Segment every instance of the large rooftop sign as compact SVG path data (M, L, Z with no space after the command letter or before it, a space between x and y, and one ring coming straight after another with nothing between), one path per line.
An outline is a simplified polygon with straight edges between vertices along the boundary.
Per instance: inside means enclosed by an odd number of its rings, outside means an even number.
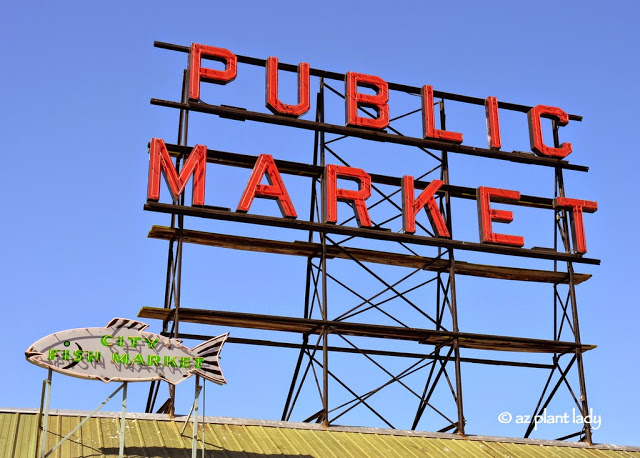
M298 65L298 104L286 104L278 97L278 59L272 56L266 60L266 106L272 115L201 103L200 96L202 83L231 84L237 75L238 57L228 50L194 43L189 50L188 97L189 109L225 116L314 129L341 134L447 150L453 152L548 166L582 169L562 160L572 152L572 143L565 142L556 147L547 145L542 136L541 117L552 118L558 126L565 126L574 117L557 107L538 105L527 111L531 149L534 154L501 151L499 108L502 104L494 97L487 97L485 101L488 149L463 145L463 134L435 128L434 89L429 84L420 88L423 138L408 137L384 132L389 125L390 111L389 83L376 76L350 72L345 74L345 126L341 126L300 120L310 109L310 68L308 62ZM431 245L438 245L469 250L496 251L488 246L524 248L526 234L506 234L493 226L497 223L509 224L515 217L512 211L492 208L492 202L517 205L542 206L570 211L574 254L581 255L587 252L583 214L597 211L597 203L581 199L577 196L557 196L553 200L521 195L520 191L481 186L474 190L464 189L467 196L471 191L476 199L480 244L452 240L435 197L452 189L438 179L428 182L417 182L411 174L400 177L373 176L361 168L329 164L316 172L322 175L323 219L315 225L328 233L342 231L333 227L338 221L338 202L347 202L352 208L359 228L373 228L367 205L373 183L396 184L402 191L402 225L400 234L358 233L363 237L386 238ZM147 200L156 203L160 198L162 175L174 200L181 197L190 178L193 185L192 206L203 208L207 194L206 165L208 160L216 161L216 153L199 144L189 149L179 149L186 159L179 173L172 162L170 150L176 153L178 149L161 138L153 138L150 143L150 160ZM298 217L294 197L289 192L282 173L311 166L307 164L287 164L282 168L270 154L261 154L255 161L252 173L234 211L238 214L250 214L254 198L275 200L284 218L295 221ZM415 233L416 221L421 213L428 219L435 237L406 237ZM203 58L222 62L225 70L213 70L204 66ZM508 254L546 257L533 251L510 250ZM357 190L342 188L339 180L348 180L357 183ZM360 109L373 109L373 117L359 116ZM154 100L156 104L180 107L188 105ZM365 87L376 94L361 92ZM260 184L266 178L269 184Z
M150 139L146 210L171 214L171 227L153 226L148 237L169 241L164 307L143 307L138 316L163 320L162 336L205 339L210 337L186 332L191 323L240 328L249 335L229 337L230 343L275 347L299 351L281 418L288 421L295 411L301 421L348 424L353 411L365 410L352 424L373 413L377 426L416 428L464 433L467 421L462 402L462 363L548 372L540 383L541 394L530 418L541 415L557 392L564 390L585 419L589 413L581 354L595 347L580 342L575 286L591 277L574 271L573 263L599 264L599 260L588 257L584 214L597 211L597 203L565 191L564 170L586 172L589 168L568 161L578 155L566 135L581 117L549 105L528 106L500 101L495 96L475 97L439 91L426 80L419 87L393 83L374 75L351 71L342 74L311 67L308 63L287 64L274 57L263 59L238 55L227 49L201 44L186 46L155 42L155 46L185 54L181 101L151 99L152 104L179 110L177 145L161 134ZM272 303L280 303L283 288L290 294L294 278L305 278L299 313L282 316L292 303L270 315L256 313L269 290L239 294L251 267L244 265L237 282L210 279L203 309L181 304L182 247L185 243L306 258L305 273L285 271L286 262L274 264L274 274L279 276ZM553 285L553 312L541 330L519 316L508 323L505 317L517 308L494 301L495 279ZM458 165L465 156L502 162L505 178L512 178L505 169L530 165L553 172L553 188L536 177L513 185L492 183L487 169L473 169L474 187L451 184L449 159L455 154ZM482 334L459 328L456 283L457 275L473 277L470 307L477 311L481 305L501 314L500 329L515 330L511 335ZM395 385L393 402L383 398L381 405L401 405L404 416L415 402L415 416L405 425L378 411L370 398ZM474 263L479 255L496 259L503 255L534 259L534 268ZM446 128L445 101L455 117L460 107L478 114L456 128ZM560 431L552 436L591 438L590 426L584 421L580 431ZM204 219L221 234L187 227L191 217ZM242 153L217 150L230 141L241 144L256 151ZM291 128L313 132L313 143L296 142ZM554 191L545 197L520 193L531 184ZM540 213L547 212L551 239L542 237ZM269 331L282 338L258 339L251 329ZM532 353L548 354L549 364L523 357ZM569 387L570 371L578 371L579 390ZM219 310L219 297L234 299L228 310ZM297 402L310 393L322 404ZM483 297L484 278L492 278L491 291ZM548 307L529 308L538 320ZM158 388L150 391L148 408L151 412ZM515 136L526 146L508 149ZM524 434L527 438L537 427L532 421ZM330 354L343 363L329 367ZM468 423L484 425L491 419L483 418ZM513 357L506 361L497 356L508 351ZM265 234L264 226L284 229ZM520 125L510 122L518 115L524 121ZM337 390L340 395L330 399L329 390ZM401 372L396 361L407 362ZM285 148L295 143L289 156Z

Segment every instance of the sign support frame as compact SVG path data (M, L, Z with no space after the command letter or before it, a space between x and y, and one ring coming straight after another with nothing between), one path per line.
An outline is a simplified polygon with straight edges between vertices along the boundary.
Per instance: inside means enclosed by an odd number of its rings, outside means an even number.
M567 273L561 281L553 281L556 321L562 320L573 333L572 338L576 347L572 352L578 360L579 397L582 416L588 413L582 359L583 348L579 336L575 287L579 282L573 272L573 263L599 264L598 260L584 257L570 250L570 235L567 228L568 210L554 210L554 217L559 217L557 224L566 252L558 252L558 243L553 250L533 248L498 247L448 241L435 243L414 237L410 239L380 231L345 226L352 218L328 228L313 217L314 205L326 203L315 193L321 177L314 170L324 164L325 150L349 167L328 145L344 138L354 137L374 141L380 141L416 147L440 163L427 174L440 168L440 175L446 186L440 194L440 209L451 231L450 197L460 197L462 188L449 185L447 155L454 153L554 168L556 175L556 198L559 186L564 197L563 169L587 172L587 167L549 158L534 157L529 153L496 151L404 136L389 125L388 130L380 132L324 123L325 88L343 98L342 94L327 84L324 77L341 81L344 75L312 69L311 74L320 80L316 109L315 121L291 118L222 105L211 105L202 101L186 101L184 92L180 103L153 99L150 104L180 109L178 144L186 148L189 111L205 113L239 121L250 121L314 131L314 160L309 169L296 169L297 174L312 177L311 214L308 222L293 221L238 213L217 207L197 208L187 207L174 201L173 206L148 201L144 209L171 214L171 227L175 232L170 241L165 307L168 313L163 321L166 335L187 336L177 328L180 321L181 243L190 241L183 233L183 219L187 216L279 227L308 231L310 243L317 236L319 251L308 258L304 318L309 320L315 304L324 322L331 320L343 321L344 317L329 317L326 297L328 280L336 282L364 301L350 316L380 306L372 300L386 292L392 293L432 321L438 329L446 330L443 319L457 321L456 287L455 276L460 273L454 253L467 250L553 261L555 274ZM440 432L452 431L464 436L466 422L462 405L462 387L460 363L469 361L459 353L464 344L457 338L446 344L438 345L422 359L431 361L414 370L413 366L397 375L390 374L391 380L380 387L364 394L355 393L361 388L350 389L328 367L328 354L335 349L328 346L328 335L335 335L344 339L341 333L325 326L319 332L318 342L309 344L309 333L303 333L297 361L282 414L282 421L290 419L304 382L311 384L309 374L313 372L321 406L319 412L315 406L305 422L314 421L328 426L357 405L367 408L392 428L394 427L365 401L388 384L397 382L410 373L426 368L424 393L420 396L412 428L416 430L426 408L447 420ZM439 248L436 261L446 263L447 267L436 272L437 290L435 320L429 318L432 311L411 302L402 291L378 276L347 252L341 244L353 237L364 237L399 244L417 256L407 245L428 245ZM341 250L341 258L349 258L383 284L384 290L371 298L365 298L342 283L340 279L327 272L327 259L331 259L329 251ZM552 365L545 365L544 369L550 369L548 387L556 369L562 377L549 394L545 386L538 405L550 403L560 385L565 384L572 395L567 375L572 363L562 370L557 360L568 353L555 353ZM430 403L436 385L448 386L452 398L457 411L448 418ZM479 105L485 100L448 93L435 93L440 98L440 128L445 130L444 99ZM328 389L340 385L354 397L349 404L330 408ZM531 107L499 102L499 108L526 113ZM567 304L562 304L557 292L559 284L568 284ZM239 56L238 63L265 66L264 60ZM157 47L188 53L188 48L164 43L155 43ZM415 88L389 83L389 89L415 94ZM591 427L587 423L579 439L591 444ZM527 198L525 205L545 207L543 198ZM147 412L152 411L157 389L149 393ZM178 172L186 153L179 150L175 166ZM281 342L261 342L262 345L287 346L294 348L293 344ZM446 362L454 362L455 376L449 377ZM297 71L295 66L279 63L279 70ZM559 146L557 125L554 121L554 146ZM390 201L390 196L373 187L383 200ZM554 343L563 343L559 332L554 332ZM337 234L347 239L334 241L331 234ZM558 269L558 262L567 263L567 269ZM438 157L428 149L440 150L442 156ZM391 120L399 119L414 113L410 111ZM570 119L580 121L581 117L569 114ZM539 282L539 279L528 278L524 281ZM365 108L357 108L374 118ZM335 136L325 141L325 134ZM353 352L366 353L356 347ZM186 307L181 315L189 314Z
M49 456L65 442L103 407L121 390L123 390L119 447L119 458L124 458L125 430L127 391L127 386L128 382L124 382L113 392L97 407L92 411L76 426L48 451L46 451L50 406L50 401L52 385L52 369L48 369L48 376L43 382L43 388L40 415L44 414L44 423L42 427L42 433L39 450L36 447L36 457L45 458ZM40 420L38 427L40 430ZM43 410L43 403L44 405L44 413Z

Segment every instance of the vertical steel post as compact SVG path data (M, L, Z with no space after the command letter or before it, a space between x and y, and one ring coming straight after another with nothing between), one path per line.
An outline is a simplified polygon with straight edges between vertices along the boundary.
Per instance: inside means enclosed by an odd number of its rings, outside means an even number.
M197 458L198 440L198 425L199 427L198 417L199 413L198 412L200 391L201 389L199 382L199 377L200 376L196 375L195 386L195 392L193 410L194 415L193 420L192 443L192 458Z
M42 388L40 404L38 418L38 423L36 431L36 448L34 456L36 458L39 456L40 434L42 426L42 418L44 406L46 386L47 386L47 379L44 379L42 383Z
M175 293L176 260L181 254L181 247L178 248L174 256L174 249L175 241L170 239L169 243L166 274L164 301L164 308L169 309L171 308L172 297ZM177 135L177 145L186 145L188 125L188 111L181 109L179 115L179 119ZM153 411L155 402L161 382L159 381L151 381L147 403L145 411L150 414ZM188 71L186 68L183 73L181 96L182 103L187 103ZM172 385L169 385L169 391L171 402L171 406L169 414L173 418L175 399L175 392ZM176 310L173 318L174 324L174 331L177 336L178 331L176 323L178 318L178 310ZM170 228L176 228L176 215L171 213ZM176 171L178 174L180 170L181 156L176 159ZM163 322L162 332L168 332L168 319ZM178 216L179 226L179 230L182 231L183 216ZM181 204L184 204L184 196L183 194ZM181 243L180 237L177 244ZM177 204L176 199L173 204Z
M126 412L127 394L127 382L123 382L123 395L122 404L121 425L120 436L119 457L124 458L125 431Z
M181 294L181 280L182 268L183 246L184 215L178 215L178 235L176 253L176 267L175 276L173 280L174 290L174 307L173 324L174 338L178 339L179 331L179 314ZM182 144L187 146L188 138L188 133L189 111L184 112L184 119L182 129ZM175 416L175 386L170 384L169 389L171 402L169 412L169 417L172 418ZM184 205L185 197L184 192L180 197L180 205ZM176 168L179 168L179 158L176 161ZM185 77L188 81L188 70Z
M40 457L44 458L46 451L46 445L48 429L49 416L50 398L51 389L52 373L52 369L49 369L47 378L43 382L44 410L44 418L41 441L40 442ZM41 404L41 411L42 409L42 402Z
M181 284L183 245L184 215L178 215L178 234L175 261L175 271L173 279L174 304L173 327L174 338L178 339L179 331L179 314L181 294ZM185 110L184 114L181 113L179 131L179 135L182 134L182 138L180 144L187 145L188 141L189 110ZM170 402L169 411L169 418L175 417L175 385L169 385ZM186 103L186 83L189 77L187 69L184 73L182 99ZM185 197L184 193L179 197L180 205L184 205ZM176 158L176 172L179 172L180 162L180 158Z
M295 388L304 356L307 349L308 341L308 335L303 335L302 343L283 410L281 421L287 421L296 402L292 402ZM305 290L304 318L311 318L311 310L310 303L312 303L315 291L312 293L311 288L313 268L312 262L313 256L307 258L307 264ZM309 214L309 221L316 221L317 188L317 182L314 177L311 184L311 194ZM320 86L316 99L316 110L315 121L318 122L321 118L320 112L323 110L323 100L324 96L323 79L321 79ZM319 131L315 130L314 135L313 165L318 166L318 154L320 142ZM314 231L310 230L308 236L308 243L314 242ZM319 220L322 215L317 215Z
M322 330L323 335L323 397L322 401L323 407L323 426L329 427L329 408L328 379L329 375L328 360L328 330L325 325ZM328 302L327 287L326 260L327 256L326 245L326 233L321 233L322 255L321 261L322 275L321 281L322 285L322 320L327 321L328 317L327 302ZM325 136L324 132L320 132L320 165L325 170ZM322 105L319 111L320 122L324 122L324 91L321 89L322 99ZM326 199L323 192L322 201L323 215L326 215ZM325 189L325 182L327 176L323 175L323 189ZM322 89L324 85L324 80L322 77L320 83Z
M205 441L206 425L205 421L206 415L206 379L203 378L202 382L202 388L203 406L202 410L203 416L203 423L202 421L203 426L202 443L201 441L202 447L202 458L205 458Z
M574 270L572 262L567 262L567 271L569 275L569 297L571 304L571 308L574 336L574 340L577 346L575 351L579 382L582 417L584 418L589 414L583 360L577 303L575 288ZM568 222L568 210L562 210L563 240L565 246L570 247L570 234ZM564 181L562 169L555 167L555 175L559 197L565 197ZM592 444L592 433L590 423L584 422L584 438L587 443ZM552 120L554 147L558 148L560 145L557 122Z
M457 430L457 434L464 435L464 428L465 424L463 408L461 370L460 351L458 337L454 341L454 361L456 384L456 402L458 419ZM449 264L449 289L453 332L458 334L459 330L458 322L455 277L455 261L453 249L448 250ZM442 150L442 174L445 185L449 185L448 152ZM445 193L445 202L448 228L452 237L451 205L450 196L448 192ZM440 121L442 130L446 130L446 118L444 100L443 98L440 103Z
M327 326L323 326L323 349L323 398L322 402L323 406L323 425L328 428L329 425L329 416L328 376L328 331ZM323 303L322 316L323 321L328 321L327 306L327 291L326 262L326 238L325 234L322 234L322 299Z

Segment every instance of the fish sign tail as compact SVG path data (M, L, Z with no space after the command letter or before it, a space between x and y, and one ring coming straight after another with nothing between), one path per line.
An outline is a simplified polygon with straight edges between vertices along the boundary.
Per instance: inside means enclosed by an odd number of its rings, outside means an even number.
M211 339L191 349L192 354L199 360L193 373L217 384L222 385L227 383L222 373L218 360L221 349L229 334L227 333Z

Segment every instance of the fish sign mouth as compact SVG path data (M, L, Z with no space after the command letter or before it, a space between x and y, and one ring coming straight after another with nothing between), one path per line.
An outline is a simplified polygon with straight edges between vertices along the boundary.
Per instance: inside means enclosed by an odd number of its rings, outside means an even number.
M35 358L39 356L43 356L45 355L41 352L35 351L30 349L25 352L25 356L27 359L31 359ZM61 368L62 369L69 369L73 367L79 363L79 361L74 361L72 362L66 366ZM82 347L77 343L75 343L78 348L78 350L83 351Z
M33 358L37 356L42 356L43 354L43 353L31 350L27 350L25 353L25 357L28 359Z

